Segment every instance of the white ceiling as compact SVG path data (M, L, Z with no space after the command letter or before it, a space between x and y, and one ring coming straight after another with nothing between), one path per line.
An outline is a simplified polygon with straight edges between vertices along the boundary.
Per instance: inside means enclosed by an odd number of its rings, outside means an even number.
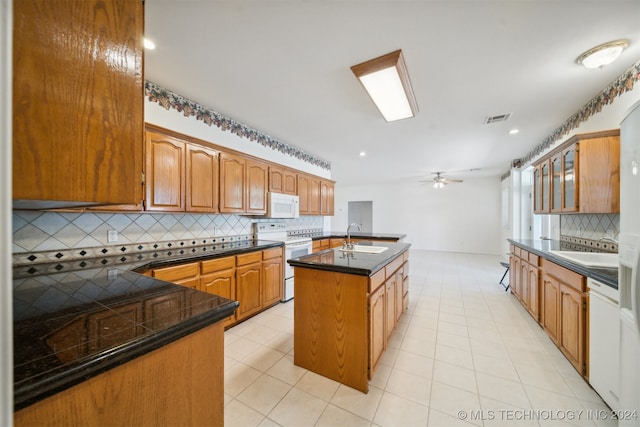
M146 53L145 70L146 79L271 136L331 162L332 176L341 186L421 179L436 171L449 171L448 177L497 176L507 171L512 160L523 156L640 58L640 0L486 0L376 0L218 0L145 0L146 34L158 47ZM420 110L415 118L387 124L350 70L350 66L398 49L403 50ZM575 64L575 59L584 51L596 45L619 38L630 38L631 44L618 61L600 70L589 70ZM485 117L513 112L509 121L484 125ZM520 133L512 137L507 130L518 127ZM470 168L483 168L470 175Z

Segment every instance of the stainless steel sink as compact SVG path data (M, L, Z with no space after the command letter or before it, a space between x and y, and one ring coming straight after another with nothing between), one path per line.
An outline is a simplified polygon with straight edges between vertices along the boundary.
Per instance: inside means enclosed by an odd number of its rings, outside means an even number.
M618 268L618 253L612 253L588 252L566 251L549 250L549 252L556 256L564 258L570 261L587 267L602 268Z
M340 248L340 250L344 252L361 253L379 254L387 250L389 247L372 246L362 245L355 245L350 249Z

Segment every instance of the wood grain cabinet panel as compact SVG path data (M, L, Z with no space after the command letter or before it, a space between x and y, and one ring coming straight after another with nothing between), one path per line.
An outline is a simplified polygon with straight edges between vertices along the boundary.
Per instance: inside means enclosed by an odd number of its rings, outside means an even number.
M218 186L219 188L218 153L214 150L190 144L187 145L186 164L186 211L191 212L203 212L214 213L218 211Z
M385 286L379 286L377 290L370 295L368 299L369 309L369 367L370 377L375 370L386 347L386 337L384 325L385 323Z
M298 191L299 199L300 215L321 215L321 184L322 180L319 178L311 175L299 173L297 177Z
M582 376L586 374L586 348L585 344L586 336L586 296L572 287L563 284L560 286L561 312L561 349L565 355Z
M243 157L237 156L222 152L220 156L220 212L225 213L242 213L246 211L244 193L246 177L245 172L246 161Z
M245 190L246 198L246 213L259 215L266 214L267 208L267 196L268 174L268 166L263 163L250 160L246 160L246 186Z
M262 294L261 296L262 271L261 262L258 262L241 266L236 268L236 298L239 303L236 313L237 320L241 320L262 310Z
M60 0L56 1L20 0L13 3L13 191L14 207L41 208L107 204L138 204L142 201L143 141L143 43L144 15L143 2L139 0Z
M321 215L332 216L334 215L334 182L325 180L321 180Z
M542 315L542 325L549 336L556 344L560 345L560 330L561 326L560 319L560 284L555 278L543 274L542 287L542 304L543 308Z
M186 145L184 141L159 133L146 131L146 180L145 184L146 192L145 209L152 211L185 211L185 205L185 159Z
M236 286L235 279L235 257L232 256L219 259L201 262L200 290L212 294L218 295L235 301ZM235 312L224 320L225 328L235 322Z
M262 267L263 271L263 299L262 304L264 307L272 305L280 301L282 297L284 275L283 270L283 257L278 258L274 258L263 261Z

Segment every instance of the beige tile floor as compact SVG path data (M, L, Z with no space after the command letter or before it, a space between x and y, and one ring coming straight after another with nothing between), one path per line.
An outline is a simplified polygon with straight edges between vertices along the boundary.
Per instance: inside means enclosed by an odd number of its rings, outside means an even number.
M410 305L396 329L370 385L369 393L365 394L293 365L293 308L295 301L280 304L225 332L225 427L272 426L378 426L382 427L439 426L615 426L617 422L603 419L607 406L579 375L514 297L497 283L503 272L497 256L433 252L412 250L410 257Z

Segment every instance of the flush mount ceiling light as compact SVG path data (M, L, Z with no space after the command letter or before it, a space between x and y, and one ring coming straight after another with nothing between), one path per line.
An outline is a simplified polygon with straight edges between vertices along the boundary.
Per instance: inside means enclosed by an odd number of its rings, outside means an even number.
M418 110L416 101L401 50L398 50L351 67L352 71L360 81L387 122L414 117Z
M576 63L580 64L588 68L601 68L615 61L629 44L629 40L621 39L599 45L583 53L576 59Z

